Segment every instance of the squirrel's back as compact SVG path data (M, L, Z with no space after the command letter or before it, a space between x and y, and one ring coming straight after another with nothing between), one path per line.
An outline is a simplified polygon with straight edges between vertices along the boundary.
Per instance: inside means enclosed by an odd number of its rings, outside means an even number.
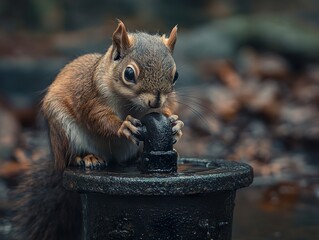
M48 103L52 100L54 100L59 97L66 99L65 94L72 96L76 96L78 94L83 95L87 92L91 92L92 88L86 89L91 85L90 81L92 80L95 70L97 64L99 60L102 56L101 54L87 54L77 58L65 66L57 76L53 83L49 87L47 94L44 99L44 104Z

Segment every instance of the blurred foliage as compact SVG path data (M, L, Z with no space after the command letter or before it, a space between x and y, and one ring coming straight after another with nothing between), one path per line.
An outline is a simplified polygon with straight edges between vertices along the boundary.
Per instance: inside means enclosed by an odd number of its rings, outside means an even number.
M230 0L223 1L219 0L197 0L199 1L185 0L172 1L166 0L138 0L136 1L124 0L113 1L97 0L88 1L84 0L2 0L0 3L0 18L2 30L12 31L22 29L29 29L39 31L51 31L72 30L94 25L110 19L122 18L126 18L144 21L144 26L155 24L159 27L161 23L166 26L171 26L177 23L186 28L189 28L206 22L211 19L228 17L234 15L266 14L270 13L280 16L291 16L311 23L317 25L319 21L319 16L317 12L319 5L318 1L314 0L276 1L262 1L244 0L240 1Z

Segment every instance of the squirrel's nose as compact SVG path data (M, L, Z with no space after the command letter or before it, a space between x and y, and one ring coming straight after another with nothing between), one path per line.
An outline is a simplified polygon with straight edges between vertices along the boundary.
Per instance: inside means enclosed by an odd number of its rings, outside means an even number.
M162 105L161 104L159 99L155 99L157 100L151 101L149 100L148 104L150 108L158 108Z
M161 94L159 90L153 98L149 99L148 104L150 108L157 108L161 107Z

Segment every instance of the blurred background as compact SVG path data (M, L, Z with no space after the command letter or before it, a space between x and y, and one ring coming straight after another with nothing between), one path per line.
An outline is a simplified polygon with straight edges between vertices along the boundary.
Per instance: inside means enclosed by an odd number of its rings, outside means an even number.
M181 106L177 113L185 124L182 140L175 146L181 156L213 157L246 162L254 167L255 179L253 186L238 192L234 223L233 239L239 240L284 239L292 240L319 239L319 16L319 2L315 0L276 1L230 0L199 0L195 1L141 0L134 1L124 0L113 1L97 0L1 0L0 5L0 239L9 239L11 225L8 219L10 212L9 190L17 184L18 178L30 164L48 156L48 141L42 117L39 113L40 103L46 89L64 65L80 55L93 52L104 53L111 43L111 36L117 25L116 19L122 19L130 31L146 31L150 33L168 33L177 23L179 27L178 40L174 54L180 76L177 85Z

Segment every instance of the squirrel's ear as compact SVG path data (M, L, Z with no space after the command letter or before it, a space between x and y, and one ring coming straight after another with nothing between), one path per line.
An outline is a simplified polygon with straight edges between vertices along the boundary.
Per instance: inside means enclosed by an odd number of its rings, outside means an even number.
M119 20L118 26L113 35L112 39L113 45L116 49L119 55L121 56L124 51L125 51L132 46L131 45L129 37L125 26L123 22Z
M164 34L163 39L163 40L165 44L171 51L172 52L173 52L177 38L177 24L172 30L168 38L166 38Z

